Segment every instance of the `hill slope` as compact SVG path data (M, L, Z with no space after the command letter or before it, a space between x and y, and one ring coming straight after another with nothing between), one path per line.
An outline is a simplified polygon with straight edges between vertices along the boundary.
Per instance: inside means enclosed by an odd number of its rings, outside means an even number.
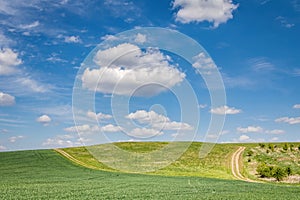
M4 152L0 153L0 195L1 199L257 199L258 196L261 199L297 199L300 194L299 186L288 186L253 183L249 183L237 181L191 177L174 177L131 174L93 170L77 165L52 150L38 150L34 151Z

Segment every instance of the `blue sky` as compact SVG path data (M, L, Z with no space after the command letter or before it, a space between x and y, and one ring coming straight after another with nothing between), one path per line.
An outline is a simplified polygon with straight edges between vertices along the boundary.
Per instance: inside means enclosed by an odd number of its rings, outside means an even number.
M189 140L195 132L195 140L202 141L206 139L221 142L265 142L300 141L300 91L300 47L299 42L300 28L300 0L243 0L237 1L225 0L203 1L183 0L155 1L121 1L117 0L87 1L58 0L54 1L35 0L28 2L16 0L0 0L0 151L73 146L105 141L96 139L98 131L104 133L107 141L150 140L172 140L184 133ZM155 45L148 49L141 49L138 44L146 44L153 36L142 33L143 27L159 27L177 31L197 41L209 53L198 57L200 65L213 64L222 76L226 93L226 104L214 107L211 102L209 89L205 87L204 78L195 72L195 63L189 63L180 56L158 49ZM119 59L101 80L99 85L95 84L107 59L111 58L113 53L132 50L136 52ZM223 131L209 132L208 127L212 116L226 118ZM75 102L90 106L82 106L82 110L72 107L73 86L76 81L85 93ZM186 95L183 90L185 83L189 83L193 89L197 102L188 98L178 99L179 95L172 93L172 89ZM146 81L154 80L168 88L151 85L133 92L133 88L142 86L129 77ZM117 42L123 31L133 30L134 42ZM115 91L110 84L118 82L113 77L119 77L123 73L127 73ZM98 45L106 41L111 45L105 49ZM73 117L73 109L77 118L77 131ZM182 41L174 41L174 47ZM90 95L95 98L91 99L83 98ZM122 107L125 97L127 104ZM181 104L191 106L181 108ZM126 127L128 120L132 124ZM146 64L152 71L147 71ZM184 49L187 53L190 48Z

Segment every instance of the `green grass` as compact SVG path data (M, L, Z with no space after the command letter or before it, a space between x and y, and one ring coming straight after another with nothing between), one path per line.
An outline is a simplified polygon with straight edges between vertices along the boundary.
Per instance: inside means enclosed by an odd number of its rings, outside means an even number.
M209 155L204 158L199 158L199 151L201 147L202 143L197 142L193 142L184 154L177 160L168 166L151 173L150 174L164 175L169 176L193 176L213 178L234 179L231 173L230 163L231 159L231 155L237 150L239 144L219 144L215 145ZM143 153L151 152L160 149L164 147L169 143L165 142L123 142L121 143L115 143L115 145L124 150L132 152ZM78 160L88 164L101 170L110 171L116 171L97 161L89 152L86 148L82 147L75 148L65 148L64 150ZM107 147L106 145L99 145L92 147L100 152L104 152ZM115 156L109 155L104 159L113 161Z
M297 199L300 194L300 188L295 186L274 185L270 184L248 183L237 181L205 178L193 177L172 177L152 175L127 174L123 173L93 170L78 166L51 150L38 150L34 151L25 151L0 153L0 199L233 199Z

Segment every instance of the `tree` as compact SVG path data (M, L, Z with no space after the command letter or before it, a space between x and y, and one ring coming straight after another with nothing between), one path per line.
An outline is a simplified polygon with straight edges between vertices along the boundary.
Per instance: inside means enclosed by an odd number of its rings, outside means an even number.
M298 149L300 152L300 146L299 144Z
M250 151L247 151L247 156L249 156L249 157L253 155L254 152L252 150L248 150Z
M257 171L261 178L267 178L272 177L272 174L273 166L269 166L265 163L260 163L258 166L256 171Z
M272 176L273 177L278 181L282 181L285 176L286 178L286 174L287 175L285 170L283 168L279 167L273 167L275 168L271 171L273 171Z

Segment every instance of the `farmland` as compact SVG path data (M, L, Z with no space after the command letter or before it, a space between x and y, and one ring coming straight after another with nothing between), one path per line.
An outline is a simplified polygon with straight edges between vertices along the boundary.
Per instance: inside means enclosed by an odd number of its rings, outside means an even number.
M89 169L76 164L63 157L53 150L36 150L32 151L27 151L5 152L0 153L0 195L1 199L288 199L297 199L300 194L300 188L296 185L288 185L264 183L249 183L241 181L192 176L188 174L195 174L196 164L186 164L183 160L170 166L154 175L134 174ZM184 165L190 167L189 172L184 176L169 176L183 170L178 169ZM229 179L233 179L225 169L225 173L221 172L215 176L223 176ZM206 174L212 175L213 172L221 171L226 168L226 164L217 170L213 170ZM194 149L189 149L185 156L192 155L188 152ZM214 168L215 164L208 165L208 168ZM206 158L210 161L214 162L214 158ZM214 150L217 154L221 149ZM232 149L237 149L234 144Z

